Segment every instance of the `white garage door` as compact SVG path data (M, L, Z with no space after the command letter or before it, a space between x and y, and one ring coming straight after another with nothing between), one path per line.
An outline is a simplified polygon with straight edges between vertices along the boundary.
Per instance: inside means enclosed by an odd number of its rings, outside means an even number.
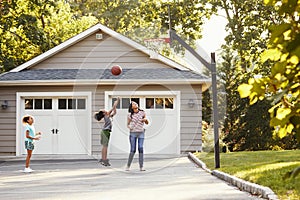
M34 124L36 131L41 131L42 135L41 140L35 142L35 147L34 154L90 154L90 133L89 128L90 120L90 112L88 108L88 96L73 96L22 96L20 99L21 112L20 113L20 118L25 115L28 114L33 116L35 120ZM25 135L24 126L21 126L20 131L20 146L21 154L26 154L24 147L24 143Z
M129 139L129 131L126 125L127 121L129 103L134 99L146 113L147 117L150 121L150 125L146 126L145 137L144 150L146 154L180 154L180 141L179 126L180 128L179 120L177 99L176 95L149 95L142 95L121 96L121 103L118 105L117 114L113 119L113 129L110 142L109 151L110 154L128 154L130 148ZM106 108L111 108L116 96L112 95L108 97L109 106Z

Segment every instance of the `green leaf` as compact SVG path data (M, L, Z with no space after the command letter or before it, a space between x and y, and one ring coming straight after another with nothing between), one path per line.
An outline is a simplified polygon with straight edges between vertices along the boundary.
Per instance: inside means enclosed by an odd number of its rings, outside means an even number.
M287 23L283 23L283 24L276 25L272 27L272 38L274 38L278 37L282 35L291 28L291 24Z
M293 64L298 64L299 62L299 58L298 57L294 55L294 57L293 55L290 59L290 62Z
M278 62L272 67L271 72L273 76L274 76L279 73L280 74L284 74L284 73L286 69L287 62L285 61L283 62Z
M264 0L264 4L269 5L273 5L275 1L273 0Z
M265 51L264 51L261 56L262 62L264 62L270 59L271 60L275 61L280 59L281 54L282 54L279 49L269 49Z
M281 120L287 117L287 114L288 116L291 112L291 109L289 108L278 108L276 116L277 119Z
M281 125L281 120L280 120L276 118L272 118L270 121L270 126L275 127Z
M282 128L280 128L278 132L278 136L281 138L285 137L287 134L286 127Z
M243 98L247 97L251 94L251 90L253 87L252 85L246 84L242 84L238 87L238 91L239 93L241 98Z
M294 128L294 125L290 123L291 124L288 124L287 128L287 132L289 133L293 133L292 132Z

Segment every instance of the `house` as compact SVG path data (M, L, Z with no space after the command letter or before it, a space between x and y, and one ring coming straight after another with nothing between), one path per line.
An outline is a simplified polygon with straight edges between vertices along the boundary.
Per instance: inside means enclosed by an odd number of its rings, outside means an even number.
M201 94L210 86L211 82L209 78L193 71L161 55L157 55L155 59L150 58L150 53L149 49L110 29L100 24L98 24L6 73L0 75L0 120L0 155L14 155L18 156L26 154L24 147L24 129L21 119L26 113L34 116L36 130L43 132L41 140L36 142L35 154L76 154L99 155L101 150L100 139L100 132L103 122L98 122L93 118L94 113L100 109L110 109L116 97L121 98L116 115L113 120L113 129L109 149L109 154L128 154L129 148L128 131L126 125L126 118L128 114L128 106L131 100L137 101L141 109L145 110L150 121L146 130L145 147L145 154L158 154L177 155L189 151L201 150L201 133L202 107ZM111 75L110 68L115 65L120 65L124 71L120 76Z

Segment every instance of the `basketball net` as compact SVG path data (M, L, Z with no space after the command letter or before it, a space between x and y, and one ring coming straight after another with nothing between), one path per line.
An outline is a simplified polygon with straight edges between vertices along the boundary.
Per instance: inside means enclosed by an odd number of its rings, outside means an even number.
M144 39L144 42L146 46L149 50L150 58L155 59L157 58L159 53L161 52L163 48L166 44L170 43L170 38L151 38L147 39Z

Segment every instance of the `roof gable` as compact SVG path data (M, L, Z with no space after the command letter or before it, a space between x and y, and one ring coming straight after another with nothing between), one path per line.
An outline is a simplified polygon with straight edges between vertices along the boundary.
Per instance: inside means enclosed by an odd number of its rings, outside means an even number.
M120 41L132 47L132 48L142 52L150 57L150 50L144 46L118 33L100 24L98 24L94 26L73 37L57 46L40 55L17 67L11 70L10 72L18 72L29 68L34 66L68 48L78 43L88 37L100 31L101 31L106 34L107 34L115 39ZM188 70L188 69L181 65L161 55L157 55L155 59L173 68L181 70Z

